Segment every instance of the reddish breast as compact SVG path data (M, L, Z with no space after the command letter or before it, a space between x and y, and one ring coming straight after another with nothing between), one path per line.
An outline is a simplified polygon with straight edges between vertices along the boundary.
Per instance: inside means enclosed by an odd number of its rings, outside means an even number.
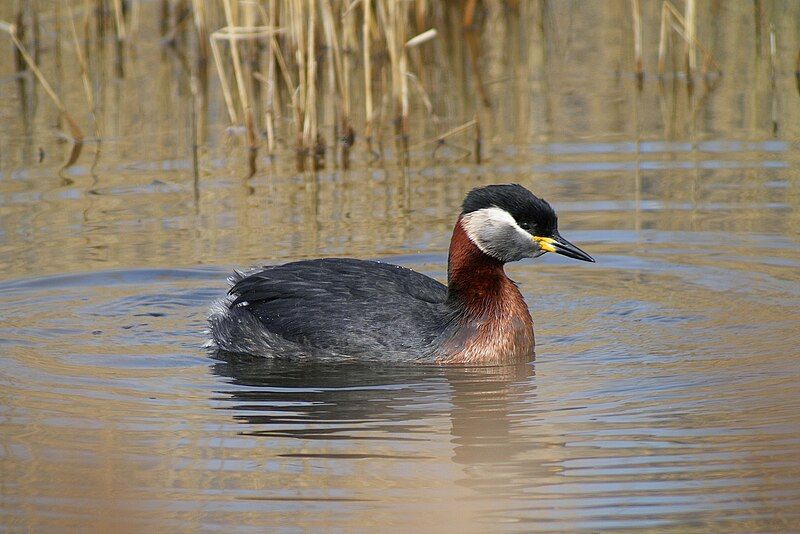
M528 360L533 353L534 345L533 322L524 299L515 284L504 274L503 263L481 251L469 238L459 220L455 227L450 247L448 267L448 301L462 310L457 330L443 345L437 363L454 363L484 365Z

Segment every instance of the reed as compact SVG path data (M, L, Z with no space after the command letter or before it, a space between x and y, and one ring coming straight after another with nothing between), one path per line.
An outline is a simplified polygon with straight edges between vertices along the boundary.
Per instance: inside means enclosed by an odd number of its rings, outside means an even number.
M343 168L349 168L349 152L355 137L354 131L350 122L350 56L344 51L350 49L355 40L355 31L352 24L353 17L348 16L349 12L345 12L342 17L336 18L334 12L334 3L330 0L320 1L321 11L321 16L325 34L328 57L329 93L336 99L333 107L333 138L337 140L341 151L339 159Z
M341 102L342 106L341 127L339 142L341 147L342 165L344 169L349 168L350 149L355 142L355 130L351 121L351 73L353 69L352 52L357 46L357 28L354 17L342 17L342 41L344 53L342 55L342 91Z
M437 29L427 27L430 9L428 1L338 0L159 0L153 8L138 0L56 0L68 17L64 44L75 50L75 72L81 83L96 138L100 138L97 101L93 91L90 51L93 45L104 46L107 39L113 41L118 77L124 76L125 57L135 58L136 42L147 38L141 16L155 17L163 43L178 54L191 82L196 101L205 101L206 84L198 82L210 61L216 74L232 132L243 131L249 148L256 148L265 136L268 152L273 155L282 138L294 139L298 168L321 168L330 154L335 165L348 169L360 127L368 155L381 157L384 136L392 129L401 153L407 158L411 128L409 122L412 109L424 110L422 129L430 125L439 132L440 120L420 72L412 72L409 52L438 37ZM20 1L14 25L4 25L12 30L19 69L30 68L64 117L76 139L80 138L78 125L40 69L35 54L27 55L26 40L38 52L39 44L39 0ZM355 95L363 99L363 122L359 125L354 117ZM363 85L354 78L359 68L363 73ZM82 25L75 21L76 10L82 11ZM60 50L61 43L58 30L56 51ZM284 123L280 120L283 115L292 119ZM57 69L63 64L56 58Z
M482 147L483 143L482 136L482 132L479 119L477 112L474 119L475 123L475 143L474 147L475 163L479 165L482 163Z
M644 70L642 44L642 20L640 0L631 0L633 26L634 44L635 70L637 78L637 83L640 90L642 86L644 75Z
M685 30L685 60L687 80L691 81L696 69L696 4L695 0L686 0L685 9L685 20L684 24Z
M325 74L327 78L327 90L324 120L331 126L331 139L338 140L339 122L342 111L341 106L342 93L341 82L341 71L342 67L341 50L339 43L340 37L334 20L331 2L325 1L319 3L320 9L320 15L324 36L326 59ZM336 150L332 157L337 158Z
M96 110L93 91L86 59L81 46L79 42L72 9L68 2L65 0L64 3L67 9L67 11L73 43L80 70L82 83L94 128L95 137L99 140L100 136L99 126L96 115Z
M115 27L118 41L125 41L127 37L125 18L123 13L122 0L113 0Z
M372 64L370 52L371 46L371 41L370 30L372 18L371 0L362 0L363 8L362 38L364 76L365 108L365 134L368 151L372 153L373 102L372 97ZM798 80L800 80L800 54L798 57Z
M769 44L770 56L770 76L771 98L771 118L773 134L777 134L779 129L778 112L777 83L777 40L775 28L772 23L770 26Z
M267 75L265 82L267 86L265 112L265 122L268 150L270 155L274 154L275 148L275 121L276 113L280 108L278 100L277 83L276 79L277 61L274 44L274 38L271 34L268 45L269 52L268 59ZM277 19L276 14L277 4L276 0L269 0L269 9L266 15L267 25L271 28L275 28Z
M482 141L480 129L480 125L477 114L473 119L457 127L451 129L433 138L425 140L410 147L410 150L415 150L431 144L435 145L433 156L442 147L447 144L447 140L462 133L474 128L476 133L475 142L475 149L474 154L476 163L480 163L482 155ZM467 157L470 153L470 150L460 149Z
M18 38L15 26L4 21L0 21L0 30L6 32L22 58L33 73L46 93L50 98L66 121L70 130L73 139L76 144L82 143L84 137L82 131L73 117L47 80L34 59L29 53L23 44Z
M40 12L39 0L29 0L32 35L32 44L33 52L32 57L38 65L40 62L41 45L42 41L41 35Z
M9 28L13 27L16 36L20 42L24 42L26 33L25 13L23 4L19 3L15 19L15 24L13 25L6 23ZM25 70L27 68L27 64L18 47L14 47L14 54L16 70L18 72Z
M227 26L229 32L226 36L229 38L231 55L239 98L243 109L243 113L249 146L252 148L256 147L256 142L255 123L249 95L247 77L246 79L239 52L237 33L238 28L235 25L233 16L235 4L230 0L223 0L223 4ZM251 32L253 28L247 27L244 32Z
M383 147L393 144L405 163L413 146L451 144L455 135L470 135L470 150L452 146L482 159L484 151L479 111L490 104L490 83L481 57L491 58L483 39L492 13L534 13L535 1L506 3L494 0L437 3L426 0L155 0L57 0L56 4L69 18L62 32L56 27L57 46L74 47L76 60L71 71L64 62L64 75L79 78L96 135L100 138L99 97L93 93L91 45L117 44L118 74L122 75L123 58L135 66L137 44L148 38L146 28L153 27L164 36L162 42L181 57L185 72L189 72L195 102L202 102L192 120L203 124L207 102L212 99L223 101L232 132L242 132L243 143L255 150L265 138L268 153L273 156L281 145L295 149L298 169L335 166L347 169L361 153L372 161L383 156ZM41 34L51 36L50 27L40 28L50 17L38 16L47 3L40 0L20 0L13 24L3 24L12 36L19 69L30 69L56 106L76 140L83 137L72 114L59 99L60 87L48 85L47 80L61 80L60 71L43 73L37 58ZM720 68L698 37L698 23L706 14L695 0L686 0L680 13L671 0L664 0L661 4L661 24L658 48L658 73L664 75L673 37L681 38L687 78ZM458 127L441 119L441 102L431 97L431 83L442 83L426 70L426 51L440 52L446 46L458 47L475 97L456 124L475 118ZM644 75L644 25L641 0L629 0L632 21L635 70L640 89ZM552 11L543 0L538 3L542 28ZM211 83L220 84L207 94L207 72L211 72ZM800 58L798 54L797 79L800 90ZM681 55L673 49L672 60Z
M395 110L394 126L396 135L401 144L401 153L405 156L408 152L408 109L407 55L404 47L405 39L406 20L404 16L405 12L397 2L377 2L377 11L381 26L385 33L385 43L389 54L391 78L391 92Z
M798 52L795 65L795 74L797 89L798 89L798 93L800 93L800 50L798 50Z
M703 56L703 71L706 75L710 69L717 74L721 73L721 68L712 53L696 38L696 18L694 4L691 0L687 0L687 15L690 19L684 18L672 4L669 0L664 0L662 5L658 68L659 76L663 77L666 67L667 42L670 28L685 41L685 61L687 82L691 83L693 74L696 69L695 51L699 50Z
M353 119L353 71L360 66L363 76L363 121L360 125L367 152L375 156L374 141L381 148L381 136L392 128L401 153L407 155L409 148L411 109L416 106L435 131L440 131L440 121L421 76L412 72L410 51L437 37L437 29L420 27L428 21L429 2L391 2L371 0L260 0L224 0L226 26L214 33L212 40L232 45L229 58L218 52L214 54L223 94L232 123L242 123L250 144L264 134L271 155L280 139L282 127L277 121L283 108L289 110L299 168L320 168L327 158L346 169L350 163L350 150L356 139L356 124ZM718 68L713 57L698 40L695 28L695 4L690 2L683 16L667 1L663 10L662 38L659 44L660 74L664 72L668 38L673 33L681 37L687 46L687 77L696 69L694 55L697 51L704 60L703 65ZM459 10L478 102L488 106L489 100L478 59L480 49L481 2L469 1ZM248 71L242 41L260 39L255 35L244 36L247 28L254 27L253 21L242 22L242 13L248 13L248 5L258 5L263 27L276 31L266 41L269 52L266 65L261 71L252 60ZM635 68L640 89L644 74L642 18L640 0L630 0L633 17ZM475 158L481 159L481 128L475 117ZM213 25L207 14L198 14L195 19ZM448 132L432 137L441 141L449 137ZM198 12L202 3L196 0L192 3ZM264 110L259 115L251 112L259 106ZM253 92L263 92L262 98L254 98ZM250 84L257 79L255 91Z
M192 11L193 19L197 35L197 41L198 59L201 63L203 69L206 63L207 63L210 43L209 44L208 19L208 15L206 7L206 3L202 0L192 0Z
M168 33L170 25L170 0L161 0L160 5L160 12L159 23L160 33L162 37Z
M64 79L62 41L61 35L62 31L61 22L62 21L61 6L61 2L56 2L54 8L54 31L55 31L53 52L56 72L55 76L56 82L58 85L57 92L61 93L61 84ZM58 118L58 127L62 128L61 120L61 116L59 113Z
M661 12L660 31L658 54L658 74L662 78L666 68L667 39L669 38L670 12L667 8L666 4L663 4Z
M317 66L316 51L317 3L311 3L308 10L306 40L306 100L303 130L305 147L313 147L313 166L314 170L321 168L324 162L325 154L325 140L318 128L317 103Z

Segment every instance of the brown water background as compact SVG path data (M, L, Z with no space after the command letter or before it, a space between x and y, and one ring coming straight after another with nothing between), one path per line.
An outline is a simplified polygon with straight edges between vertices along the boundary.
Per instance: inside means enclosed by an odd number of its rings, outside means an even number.
M661 2L643 2L646 76L640 92L634 76L629 2L537 2L520 13L490 6L482 15L480 69L492 108L481 107L465 44L444 27L429 45L424 80L441 123L437 130L418 101L412 109L412 144L481 115L484 162L475 164L470 135L456 136L434 153L431 145L414 148L405 168L390 147L378 163L356 142L351 170L296 171L291 149L256 154L254 174L240 132L230 132L218 82L209 75L205 106L197 110L184 62L157 38L141 39L125 59L121 78L112 47L92 50L102 141L89 140L69 167L71 145L59 136L57 113L30 76L16 76L9 44L0 54L0 522L5 530L206 530L399 529L413 523L425 530L538 530L791 531L800 529L800 146L800 97L794 71L800 39L800 2L701 2L698 35L715 54L723 74L712 87L670 72L661 83L654 75ZM597 258L595 266L549 257L510 266L537 323L537 358L532 365L494 369L377 368L368 366L322 366L214 359L201 349L207 305L225 291L224 277L230 268L319 256L350 256L398 262L443 280L449 234L463 195L478 184L519 182L554 203L563 234ZM86 108L80 78L66 74L55 84L71 109ZM142 2L141 35L158 35L155 3ZM194 158L192 130L199 113L205 126ZM42 69L54 74L53 47L42 47ZM774 28L775 53L770 60L769 29Z

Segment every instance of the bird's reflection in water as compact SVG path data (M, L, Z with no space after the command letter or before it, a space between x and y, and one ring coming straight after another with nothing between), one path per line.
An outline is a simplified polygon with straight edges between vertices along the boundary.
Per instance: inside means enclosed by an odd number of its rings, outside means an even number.
M514 411L531 402L531 398L535 394L534 367L532 363L500 367L449 369L444 372L451 388L451 406L450 410L451 430L454 447L452 460L460 464L497 463L509 461L517 453L530 446L521 433L514 434L512 422Z
M514 439L510 416L520 398L530 400L534 384L533 362L501 367L450 367L415 365L390 366L384 363L312 361L282 361L218 352L212 372L228 379L230 386L219 392L228 402L222 406L234 412L233 418L248 427L240 433L252 436L314 440L382 440L396 443L441 441L447 434L447 422L449 418L449 445L453 461L468 464L508 460L522 445L522 438ZM404 450L422 458L430 447L421 445L417 447L402 446Z

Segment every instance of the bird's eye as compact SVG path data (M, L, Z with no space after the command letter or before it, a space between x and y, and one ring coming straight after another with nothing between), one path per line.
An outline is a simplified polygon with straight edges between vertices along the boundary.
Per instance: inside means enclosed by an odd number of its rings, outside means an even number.
M520 223L520 225L521 228L527 231L531 229L531 224L528 222L524 222Z

